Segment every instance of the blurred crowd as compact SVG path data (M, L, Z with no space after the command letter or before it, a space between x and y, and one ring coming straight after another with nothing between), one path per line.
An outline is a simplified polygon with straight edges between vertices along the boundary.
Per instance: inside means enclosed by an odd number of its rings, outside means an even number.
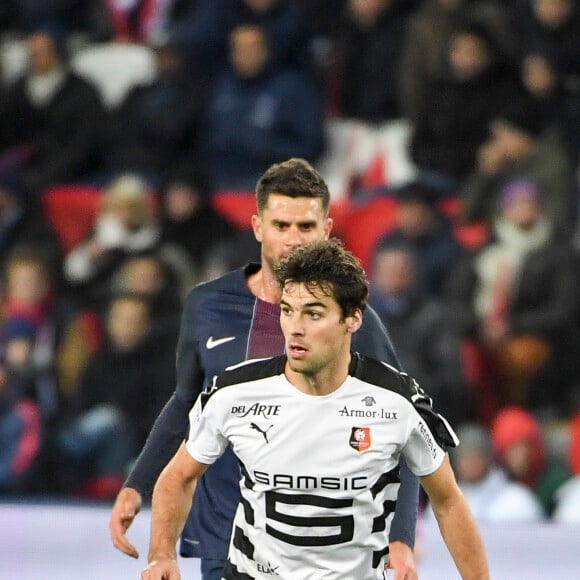
M336 214L336 231L355 252L364 237L372 303L389 330L404 369L417 378L464 440L452 457L458 477L478 519L580 521L580 3L576 0L37 0L3 0L0 15L0 494L52 494L113 498L175 383L175 349L183 301L191 286L261 257L251 230L215 202L224 194L248 198L259 176L273 163L300 156L316 164L329 153L328 123L343 119L374 130L402 120L410 129L404 152L414 170L412 179L394 185L385 177L351 179L330 211ZM121 63L121 55L134 57L120 73L106 62ZM371 212L368 229L361 216Z

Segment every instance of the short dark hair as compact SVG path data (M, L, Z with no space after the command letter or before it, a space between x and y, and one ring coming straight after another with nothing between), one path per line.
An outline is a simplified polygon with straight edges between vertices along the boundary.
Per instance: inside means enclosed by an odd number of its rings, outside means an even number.
M256 185L256 199L258 212L262 213L266 206L270 194L279 194L293 198L307 197L321 199L324 215L328 215L330 203L330 194L327 185L322 177L306 160L299 158L292 158L283 162L271 165L267 171L261 176Z
M337 237L327 240L315 242L299 248L275 266L274 270L282 289L289 282L305 284L309 290L320 289L325 295L334 297L341 309L343 317L352 315L356 309L360 309L362 313L366 309L369 290L366 274L359 261L352 253L346 250L343 243Z

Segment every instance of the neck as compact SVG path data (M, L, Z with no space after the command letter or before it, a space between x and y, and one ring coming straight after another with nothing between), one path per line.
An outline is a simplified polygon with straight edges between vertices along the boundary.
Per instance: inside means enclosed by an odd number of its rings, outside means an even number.
M318 371L307 373L296 371L291 368L289 362L286 363L285 370L285 375L289 382L297 389L303 393L314 396L323 396L328 395L340 388L347 378L350 364L350 351L341 354L335 359L335 363L326 366Z
M250 290L255 296L264 301L275 304L280 302L282 292L278 280L266 261L262 261L262 266L260 270L248 278L247 283Z

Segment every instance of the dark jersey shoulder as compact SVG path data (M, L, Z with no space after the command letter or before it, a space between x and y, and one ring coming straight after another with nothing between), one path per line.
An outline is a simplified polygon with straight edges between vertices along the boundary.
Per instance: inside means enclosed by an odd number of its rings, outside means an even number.
M226 293L247 295L249 292L246 281L248 276L260 269L260 265L256 264L250 264L232 271L212 280L199 283L190 291L187 302L194 303L199 302L211 295Z
M353 351L349 371L350 375L372 385L393 391L410 401L414 393L416 393L416 382L405 373L401 372L392 366L374 358L363 355Z
M285 355L275 357L243 362L222 372L215 376L212 382L202 394L202 405L205 405L214 393L224 388L255 381L282 374L284 370L286 359Z

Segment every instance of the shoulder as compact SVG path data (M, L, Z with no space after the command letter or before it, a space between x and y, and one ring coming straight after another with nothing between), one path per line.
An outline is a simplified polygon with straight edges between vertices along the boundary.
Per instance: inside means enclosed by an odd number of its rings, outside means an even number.
M350 370L351 376L364 382L379 388L391 391L402 396L410 402L412 402L412 397L417 391L417 385L415 381L405 373L399 371L394 367L386 363L371 357L365 356L359 353L353 353Z
M202 403L203 407L217 393L223 393L226 389L240 385L250 383L256 383L265 379L283 374L286 358L284 354L280 356L264 359L249 360L230 367L225 370L214 377L212 382L208 385L202 393Z
M284 370L286 358L284 354L279 356L270 358L245 361L236 365L229 367L217 376L214 384L217 389L253 381L257 381L282 374Z
M427 425L438 444L444 449L457 446L459 442L455 433L447 421L433 409L431 399L412 377L379 360L353 353L349 374L353 377L376 387L398 395L408 402L409 410L413 409Z
M193 287L186 299L186 309L190 308L194 308L201 302L209 298L224 295L222 296L230 295L239 297L243 295L249 296L250 294L246 282L246 268L239 268L211 281L202 282Z

